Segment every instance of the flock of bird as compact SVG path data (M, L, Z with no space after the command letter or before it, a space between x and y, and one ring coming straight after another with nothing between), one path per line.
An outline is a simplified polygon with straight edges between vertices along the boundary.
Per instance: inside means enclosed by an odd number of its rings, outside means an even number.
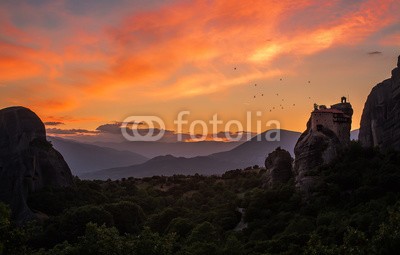
M272 107L267 109L270 112L275 111L273 110L279 109L284 110L285 108L285 106L284 106L283 103L279 104L279 107L275 106ZM281 98L281 102L284 102L285 102L285 98ZM290 106L295 107L296 107L296 104L294 103ZM264 93L260 93L261 97L264 97ZM257 98L257 94L256 96L255 94L253 98L255 99ZM280 78L280 82L284 81L283 80L283 78ZM274 94L279 97L279 93ZM311 84L311 82L309 79L308 84ZM254 87L257 87L257 84L254 84ZM235 68L234 66L234 70L237 70L236 66ZM308 97L309 100L311 100L311 97Z

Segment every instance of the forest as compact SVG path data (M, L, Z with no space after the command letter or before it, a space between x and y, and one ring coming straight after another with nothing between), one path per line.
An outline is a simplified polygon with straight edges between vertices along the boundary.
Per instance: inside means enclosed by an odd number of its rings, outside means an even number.
M256 166L228 171L220 176L210 176L194 175L157 176L142 179L128 178L115 181L89 181L76 178L74 187L59 189L48 189L29 195L28 204L39 216L40 220L31 222L23 226L14 226L8 206L0 203L0 254L71 255L75 254L156 255L214 255L321 254L397 254L400 248L400 153L390 150L384 151L374 148L364 149L356 142L352 142L351 146L331 164L314 169L311 174L319 178L318 185L306 193L298 192L294 180L275 188L265 188L265 169Z

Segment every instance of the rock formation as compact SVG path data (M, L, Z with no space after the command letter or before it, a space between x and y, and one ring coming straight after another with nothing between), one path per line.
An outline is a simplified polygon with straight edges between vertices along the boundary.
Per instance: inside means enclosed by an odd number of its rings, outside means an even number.
M373 88L365 104L361 120L360 127L359 140L363 146L368 147L379 146L381 149L392 148L400 151L400 56L399 56L397 68L393 69L391 78L384 81Z
M319 129L321 130L317 132L310 130L310 124L308 123L308 128L299 139L294 150L296 157L295 156L294 172L296 176L296 186L306 191L310 189L314 184L316 177L310 174L314 168L330 163L334 159L335 159L343 148L343 145L333 131L326 128Z
M293 177L292 168L293 159L288 151L284 150L279 147L274 151L269 153L265 161L265 165L267 172L265 176L265 186L271 187L275 187L286 183Z
M351 104L347 102L344 96L341 103L333 105L329 109L324 106L317 108L312 112L311 117L307 124L307 129L300 137L294 149L295 156L294 171L297 187L304 191L308 191L314 184L317 179L312 173L315 168L332 162L339 154L350 142L350 138L351 120L353 112Z
M0 201L10 205L13 214L13 218L19 223L35 218L35 214L29 208L27 204L27 197L29 193L38 191L46 187L64 187L73 185L73 177L67 164L60 153L58 153L46 139L46 134L44 125L40 119L35 113L28 109L23 107L11 107L0 110Z

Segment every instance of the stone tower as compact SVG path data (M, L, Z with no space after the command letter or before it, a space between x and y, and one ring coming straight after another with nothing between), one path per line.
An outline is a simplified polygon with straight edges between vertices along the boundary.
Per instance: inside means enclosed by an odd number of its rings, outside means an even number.
M331 109L324 106L315 107L314 111L311 114L311 131L321 131L324 127L334 132L342 144L348 144L350 141L350 135L352 120L353 110L351 104L348 102L346 97L342 97L341 102L337 104L331 105Z

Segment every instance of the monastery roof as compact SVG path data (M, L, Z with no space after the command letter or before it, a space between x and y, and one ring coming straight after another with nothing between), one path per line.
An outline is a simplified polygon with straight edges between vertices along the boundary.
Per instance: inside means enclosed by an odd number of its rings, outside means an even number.
M351 118L352 117L348 115L344 113L344 112L337 109L331 108L327 109L318 109L313 111L312 114L316 113L320 113L337 114L343 114L343 117Z
M341 111L337 109L329 108L331 109L321 109L315 110L311 113L333 113L344 114L343 111Z

